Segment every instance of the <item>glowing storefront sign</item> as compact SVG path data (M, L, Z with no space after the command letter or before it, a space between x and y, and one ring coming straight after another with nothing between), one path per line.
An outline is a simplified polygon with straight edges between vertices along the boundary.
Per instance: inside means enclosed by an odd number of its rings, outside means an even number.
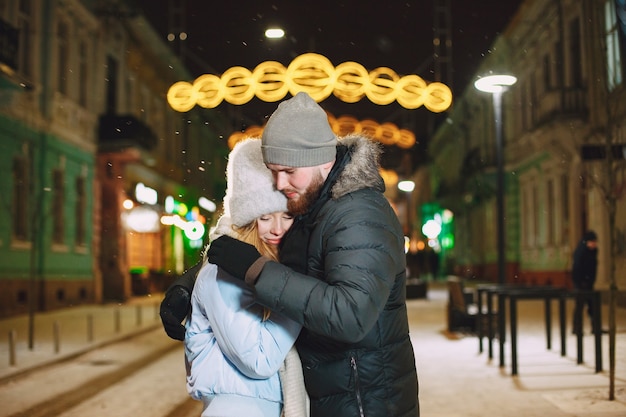
M187 225L184 231L187 238L193 241L199 240L203 237L205 232L205 228L203 224L199 221L192 221L187 223Z
M135 197L138 202L153 205L157 204L158 200L158 195L157 191L152 188L145 186L142 182L138 182L135 188Z
M423 226L422 229L422 233L430 239L436 239L439 235L441 232L441 224L435 220L431 219L432 220L428 220Z
M177 214L181 216L185 216L189 211L187 206L183 203L176 200L171 196L167 196L165 200L165 213L172 213Z
M236 105L245 104L255 96L266 102L277 102L289 94L294 95L301 91L307 92L313 99L319 102L324 100L332 94L344 102L354 103L366 97L375 104L386 105L396 101L408 110L424 106L429 110L436 113L442 112L449 108L452 102L452 93L448 86L439 82L426 83L422 78L416 75L400 76L390 68L381 67L369 72L360 64L350 61L342 63L335 67L325 56L313 53L307 53L297 57L286 67L275 61L262 62L252 71L241 66L231 67L220 76L205 73L192 82L180 81L171 86L167 95L168 102L173 109L180 112L187 112L197 105L207 109L217 107L223 100Z
M201 239L205 233L205 219L199 212L199 208L195 206L190 209L183 203L176 200L171 196L165 198L165 212L169 214L161 217L161 223L165 225L172 225L181 229L189 240L193 241Z
M204 209L205 210L211 212L215 212L217 208L216 204L212 201L208 199L205 197L200 197L198 200L198 205Z
M172 225L177 227L181 229L184 233L187 238L191 240L196 240L201 239L204 235L205 231L205 227L201 222L197 220L191 221L186 221L178 215L170 215L166 216L161 216L161 223L165 225Z
M148 207L139 206L130 210L125 216L126 225L132 230L139 233L154 233L158 232L160 228L159 223L159 213Z

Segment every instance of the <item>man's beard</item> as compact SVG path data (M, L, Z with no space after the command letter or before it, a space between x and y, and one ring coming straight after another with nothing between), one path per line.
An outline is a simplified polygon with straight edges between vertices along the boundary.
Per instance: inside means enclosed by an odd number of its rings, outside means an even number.
M287 209L293 216L297 216L306 213L313 203L319 198L322 187L324 183L324 179L321 174L322 173L317 172L312 181L306 189L304 193L300 195L297 200L289 199L287 203Z

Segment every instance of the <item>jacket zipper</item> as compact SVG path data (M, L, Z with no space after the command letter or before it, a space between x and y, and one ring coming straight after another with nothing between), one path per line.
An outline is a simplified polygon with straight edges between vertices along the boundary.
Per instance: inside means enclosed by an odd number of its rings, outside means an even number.
M355 380L356 398L359 409L359 413L360 417L365 417L360 390L360 382L357 364L354 356L351 356L351 366L354 372Z

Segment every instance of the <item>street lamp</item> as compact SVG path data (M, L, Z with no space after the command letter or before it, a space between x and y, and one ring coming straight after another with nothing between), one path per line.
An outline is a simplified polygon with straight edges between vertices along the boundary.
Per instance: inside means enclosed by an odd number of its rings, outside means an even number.
M412 193L414 189L415 185L414 181L408 180L405 180L398 182L397 186L399 190L406 194L406 215L407 235L410 240L412 232L412 218L411 207Z
M502 104L502 94L517 81L516 77L509 75L489 75L478 79L474 85L478 90L492 94L493 100L493 108L495 124L496 142L497 177L496 176L497 210L497 263L498 282L503 285L506 281L505 272L505 248L504 225L504 196L503 141Z
M275 28L268 28L265 32L265 34L266 38L271 39L280 39L284 37L285 33L283 29L274 27Z

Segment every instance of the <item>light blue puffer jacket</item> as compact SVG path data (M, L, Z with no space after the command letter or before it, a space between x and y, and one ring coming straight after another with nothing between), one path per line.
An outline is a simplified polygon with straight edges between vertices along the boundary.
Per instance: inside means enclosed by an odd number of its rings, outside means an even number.
M187 365L187 386L189 394L194 398L199 400L215 394L225 394L238 395L282 403L282 395L278 371L301 329L300 325L278 313L272 312L268 320L263 321L263 307L255 303L253 292L243 281L234 278L213 264L205 263L199 272L192 295L191 303L192 307L191 316L186 325L185 354Z

